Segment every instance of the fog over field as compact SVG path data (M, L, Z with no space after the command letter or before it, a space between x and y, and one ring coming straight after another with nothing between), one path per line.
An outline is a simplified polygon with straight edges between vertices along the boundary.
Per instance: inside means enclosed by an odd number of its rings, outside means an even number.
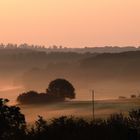
M51 140L53 139L68 140L140 140L140 27L140 0L47 0L0 0L0 93L0 140Z
M111 52L102 53L96 52L92 53L88 52L82 53L69 51L65 52L58 50L58 53L55 48L48 52L38 48L28 48L1 48L0 51L0 92L0 97L9 99L12 105L18 104L16 100L19 94L32 90L39 92L45 92L48 86L51 81L58 78L62 78L66 79L71 82L75 89L76 94L76 98L69 103L60 104L42 105L34 105L30 106L22 105L21 108L27 117L28 121L34 120L39 115L47 116L49 118L54 116L63 114L68 115L84 115L88 117L92 115L91 92L94 88L95 92L95 100L100 103L96 103L96 115L99 116L106 115L116 111L123 111L124 108L131 109L131 103L126 104L121 102L121 106L119 106L119 99L116 107L114 104L106 103L106 108L102 108L104 105L103 100L111 100L118 99L119 96L123 96L130 99L130 95L134 94L139 95L140 91L139 85L140 78L139 74L140 68L139 64L140 62L140 50L130 51L124 51L117 53L109 53ZM109 48L104 48L105 50Z

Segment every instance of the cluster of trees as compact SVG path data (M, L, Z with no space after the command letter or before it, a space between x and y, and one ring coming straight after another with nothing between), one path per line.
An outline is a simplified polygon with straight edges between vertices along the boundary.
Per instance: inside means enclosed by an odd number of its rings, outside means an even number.
M6 103L9 101L5 99L0 99L0 139L3 140L50 140L54 139L69 140L75 139L82 140L139 140L140 138L140 109L130 111L127 117L122 114L114 114L104 120L100 119L90 120L85 120L82 118L78 118L70 116L71 117L64 116L57 118L52 119L51 121L47 121L42 118L44 117L39 116L38 120L32 126L28 127L27 123L26 123L24 115L20 112L20 108L15 106L8 106Z
M64 79L58 79L51 81L46 91L46 93L39 93L35 91L30 91L26 93L24 93L18 96L17 99L18 102L26 104L41 103L46 103L60 101L65 101L66 98L73 99L75 98L75 90L72 84L68 81Z
M1 43L0 45L0 49L18 49L16 48L23 49L41 49L45 48L45 46L37 45L30 45L26 43L20 44L21 45L16 44L12 44L12 43L5 44Z
M20 112L20 108L15 106L8 106L6 103L10 101L8 99L4 99L0 98L0 139L3 140L17 140L22 138L23 139L25 138L26 134L26 125L25 116Z
M101 53L106 52L116 52L131 51L139 50L140 48L140 46L137 47L137 48L134 46L125 46L121 47L117 46L112 46L96 47L92 47L76 48L72 48L64 47L61 45L57 46L59 45L54 45L47 47L43 45L30 45L26 43L21 44L17 45L19 44L14 44L10 43L6 44L0 43L0 49L18 49L16 48L23 49L31 49L40 51L44 50L42 51L48 51L46 52L53 51L57 51L70 52L68 51L75 52L83 53L88 52L97 52Z

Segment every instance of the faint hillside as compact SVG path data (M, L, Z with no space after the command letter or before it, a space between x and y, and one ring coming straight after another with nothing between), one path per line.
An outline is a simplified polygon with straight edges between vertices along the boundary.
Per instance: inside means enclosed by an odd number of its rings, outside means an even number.
M45 87L47 86L50 81L59 77L70 80L75 86L78 92L77 96L84 99L90 98L88 94L90 89L95 88L100 93L100 97L105 94L107 95L103 97L111 97L112 94L116 95L117 97L122 95L125 96L134 92L139 89L139 84L140 78L139 74L140 68L140 51L130 51L118 53L94 53L88 52L84 53L70 52L55 52L37 51L44 48L32 47L27 47L23 46L20 48L0 48L0 78L1 76L0 83L4 86L8 86L3 84L14 83L14 86L21 86L28 90L36 90L40 92L44 92ZM61 48L54 48L58 50Z
M100 54L95 57L91 57L84 59L81 63L81 69L83 69L83 71L88 72L85 74L93 75L93 77L97 77L99 79L108 79L125 80L131 80L135 81L140 80L139 72L140 70L140 51L131 51L131 52L113 53L106 53Z

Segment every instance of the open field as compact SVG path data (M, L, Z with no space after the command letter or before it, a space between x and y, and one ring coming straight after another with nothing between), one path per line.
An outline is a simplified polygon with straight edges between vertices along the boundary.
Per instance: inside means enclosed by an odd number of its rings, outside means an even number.
M86 96L83 91L83 95L79 90L78 94L81 95L75 100L67 102L61 103L46 104L36 105L20 105L21 110L24 115L25 113L25 115L27 122L32 122L36 120L38 115L40 115L47 119L51 119L53 117L57 117L63 115L68 115L81 116L87 118L91 118L92 116L92 108L91 95L90 91ZM127 97L129 97L132 92L129 91L131 90L125 92L121 92L124 90L120 90L118 93L122 93L121 94L117 94L117 92L118 91L108 90L106 89L105 91L102 89L96 91L100 91L99 93L97 92L95 98L95 117L98 118L103 118L108 116L113 113L116 113L121 112L127 115L127 112L132 109L135 109L140 107L140 99L122 99L124 100L117 99L117 98L119 95L123 95ZM18 95L24 91L25 90L20 87L6 87L0 90L0 94L1 98L8 98L10 101L9 105L13 105L18 104L15 102ZM81 96L85 96L84 97L85 101L82 100ZM113 98L114 96L114 100L109 98ZM122 94L123 93L127 93L126 94ZM99 98L103 97L102 98L102 99ZM105 93L107 92L108 94Z
M60 116L65 115L71 115L80 117L91 118L92 116L92 102L90 101L70 101L72 102L59 103L51 104L33 105L20 105L22 113L24 113L26 117L27 122L31 122L36 120L38 115L40 115L44 117L45 119L49 119ZM101 100L95 101L95 117L98 118L104 118L108 116L113 113L123 113L127 115L127 112L130 110L135 109L140 107L140 100L136 99L127 99L123 100Z

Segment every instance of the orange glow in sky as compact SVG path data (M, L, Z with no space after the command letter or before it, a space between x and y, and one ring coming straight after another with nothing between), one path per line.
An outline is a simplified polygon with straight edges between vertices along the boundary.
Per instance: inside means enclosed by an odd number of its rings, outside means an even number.
M140 0L0 0L0 42L7 43L24 43L45 45L47 46L55 44L70 47L100 46L109 45L118 45L122 46L131 45L140 45Z

